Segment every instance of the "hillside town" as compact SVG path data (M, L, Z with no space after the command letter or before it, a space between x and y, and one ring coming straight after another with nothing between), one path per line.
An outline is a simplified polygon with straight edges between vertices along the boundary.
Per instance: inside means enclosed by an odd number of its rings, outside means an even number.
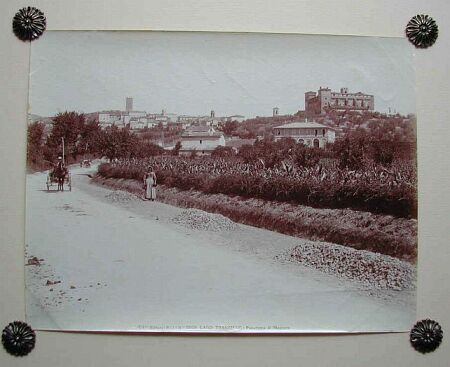
M210 155L217 147L230 147L236 154L243 145L251 145L256 141L268 137L276 141L286 138L290 138L303 145L316 148L324 148L349 132L359 129L372 130L376 129L385 122L390 122L399 141L412 143L415 139L415 119L413 115L403 116L397 113L384 113L376 112L374 96L361 92L351 93L345 86L337 92L327 87L320 87L317 92L307 91L304 95L304 109L290 114L282 114L279 107L272 107L271 116L259 116L248 118L239 114L217 116L215 111L211 110L209 114L195 115L177 114L163 109L158 113L135 110L133 97L125 97L125 110L106 110L84 114L88 120L97 121L102 131L110 128L125 129L138 135L166 150L172 150L178 143L180 155ZM44 126L45 135L49 135L54 121L51 117L30 116L29 122L41 122Z

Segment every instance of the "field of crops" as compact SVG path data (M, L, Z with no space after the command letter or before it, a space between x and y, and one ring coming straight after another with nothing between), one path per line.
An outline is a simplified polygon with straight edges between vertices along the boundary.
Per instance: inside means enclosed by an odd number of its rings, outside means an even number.
M115 162L102 164L99 168L99 175L108 178L123 178L141 180L148 166L152 166L157 175L158 183L184 190L194 189L206 193L218 193L296 203L319 208L349 208L377 213L389 214L400 217L415 218L417 214L416 168L412 162L404 161L395 162L388 168L372 163L365 164L364 169L356 170L341 168L328 162L320 162L312 167L298 167L289 162L284 162L272 168L265 167L263 161L245 163L237 158L189 158L174 156L163 156L144 159L125 159Z

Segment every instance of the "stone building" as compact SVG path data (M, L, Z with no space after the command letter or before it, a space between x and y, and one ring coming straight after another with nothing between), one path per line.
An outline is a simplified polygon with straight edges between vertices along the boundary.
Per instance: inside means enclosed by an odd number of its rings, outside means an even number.
M245 121L245 116L241 115L232 115L230 116L226 116L221 118L222 121L235 121L239 123Z
M200 155L207 155L211 154L214 149L219 146L225 146L225 139L223 133L215 131L213 127L209 126L192 126L184 131L181 138L181 144L180 155L188 155L195 151Z
M335 140L335 132L333 128L314 122L293 122L287 124L274 127L273 129L275 141L278 141L284 138L291 138L300 143L310 147L323 148L325 147L327 143L333 143Z
M120 111L112 111L108 112L100 112L98 116L98 120L100 125L112 125L120 123L122 119L122 112Z
M133 98L131 97L126 97L126 111L129 112L133 111Z
M324 114L327 110L350 111L370 111L374 110L374 96L362 93L363 92L349 93L347 88L341 88L339 92L335 92L328 88L323 88L321 86L317 93L312 91L305 92L305 111L308 116Z

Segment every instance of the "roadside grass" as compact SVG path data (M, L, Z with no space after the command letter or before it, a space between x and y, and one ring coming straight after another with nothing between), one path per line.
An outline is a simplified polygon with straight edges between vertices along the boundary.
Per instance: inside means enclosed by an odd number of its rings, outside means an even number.
M158 185L157 192L157 200L172 205L185 208L197 208L208 212L219 213L236 222L278 232L288 235L314 240L326 241L350 247L388 255L414 264L417 256L417 223L416 219L397 218L390 215L384 215L348 209L320 209L296 204L220 194L208 194L194 190L181 190L177 188ZM136 179L106 178L98 174L94 177L93 182L116 189L125 190L143 197L142 183Z

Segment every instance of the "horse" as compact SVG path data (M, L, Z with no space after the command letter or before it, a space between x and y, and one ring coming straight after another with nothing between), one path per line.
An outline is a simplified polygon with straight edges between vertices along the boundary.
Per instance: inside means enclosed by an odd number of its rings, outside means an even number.
M55 177L57 181L58 185L58 191L64 191L64 186L65 178L68 172L66 168L64 167L56 166L53 172L53 177Z

